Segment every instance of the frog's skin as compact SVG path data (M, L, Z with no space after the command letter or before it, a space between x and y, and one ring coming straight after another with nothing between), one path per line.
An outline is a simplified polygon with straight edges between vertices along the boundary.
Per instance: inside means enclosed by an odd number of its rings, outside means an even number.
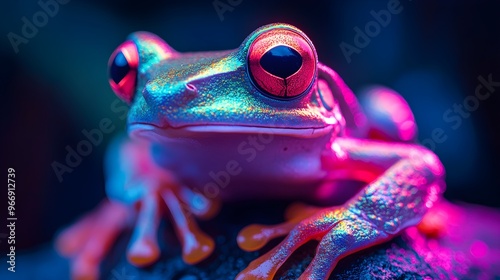
M407 227L418 224L426 212L439 200L444 189L444 169L438 158L430 151L414 143L416 128L412 114L406 102L394 91L381 87L370 88L363 110L354 95L334 71L318 62L316 52L310 40L297 28L284 24L273 24L256 29L236 50L180 54L155 35L143 32L133 33L113 54L110 59L111 85L116 94L130 105L128 124L129 138L118 140L109 149L106 164L108 198L99 208L62 233L56 244L62 253L72 256L72 278L97 278L99 264L121 231L132 224L134 230L127 254L129 261L138 266L146 266L156 261L161 253L156 239L159 220L167 208L183 247L183 258L187 263L194 264L208 257L214 249L214 241L196 226L196 217L206 218L215 215L219 201L259 198L328 202L333 206L324 208L294 204L286 213L287 222L274 226L251 225L242 230L237 238L241 249L249 251L260 249L273 237L286 236L279 245L254 261L238 275L237 279L271 279L288 257L303 244L313 239L320 241L315 256L302 275L301 279L327 279L341 257L390 239ZM353 185L341 183L356 180L365 184L356 194L339 205L333 203L333 197L352 192Z

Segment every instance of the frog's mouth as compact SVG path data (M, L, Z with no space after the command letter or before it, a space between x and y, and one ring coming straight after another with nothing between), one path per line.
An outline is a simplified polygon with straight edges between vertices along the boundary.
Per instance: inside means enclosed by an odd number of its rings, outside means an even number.
M157 139L159 140L181 138L194 138L201 135L212 134L255 134L274 135L287 136L301 138L316 138L331 133L334 129L335 126L331 125L317 128L284 128L235 125L195 125L179 127L161 127L147 123L133 123L129 125L129 132L132 137L142 137Z

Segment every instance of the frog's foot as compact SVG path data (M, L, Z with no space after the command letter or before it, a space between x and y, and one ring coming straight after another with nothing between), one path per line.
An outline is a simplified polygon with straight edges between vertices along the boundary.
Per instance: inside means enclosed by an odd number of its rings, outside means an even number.
M128 225L132 214L129 208L122 204L106 200L105 199L98 208L70 227L64 230L56 239L56 249L63 255L71 258L71 271L72 279L97 279L99 275L99 265L111 247L118 236Z
M259 250L271 240L278 237L286 235L301 221L317 212L320 208L300 203L294 203L287 208L285 215L286 222L276 225L268 225L254 224L247 226L240 231L237 238L237 242L240 248L248 252Z
M162 202L166 205L169 211L178 236L182 244L182 256L184 261L189 264L197 263L210 255L214 248L214 241L199 229L194 217L208 218L217 213L218 204L208 200L186 188L163 188L147 194L143 197L138 205L137 217L132 236L127 252L127 258L131 264L141 267L149 265L157 261L160 255L160 250L157 238L159 224L164 208ZM72 279L97 279L99 275L99 265L113 245L119 234L132 224L135 213L133 207L113 201L106 200L99 207L72 226L62 232L56 240L56 248L62 255L71 257L71 269Z
M199 229L194 216L205 218L213 216L217 211L217 204L192 191L187 188L164 188L145 196L141 201L139 213L127 254L129 262L140 267L150 265L159 259L160 251L157 239L157 235L161 213L161 203L164 203L170 212L171 220L176 230L178 237L182 244L182 256L184 261L189 264L194 264L204 259L210 255L214 248L214 243L212 239Z
M342 257L386 240L388 236L369 222L342 207L331 207L329 208L303 208L306 210L285 223L274 227L260 227L260 232L253 226L249 226L241 232L239 238L253 236L255 241L260 234L265 240L263 245L271 238L267 237L288 234L286 238L277 246L267 253L250 263L248 267L238 275L236 279L273 279L277 271L285 262L299 247L312 240L320 241L314 258L299 279L327 279L331 272ZM300 221L296 219L307 217ZM258 249L263 246L253 246Z
M168 189L163 191L162 197L170 212L174 224L176 228L177 235L182 244L182 257L185 262L189 264L195 264L205 259L213 252L215 245L213 239L200 230L192 214L202 218L209 218L218 212L218 203L214 201L210 201L198 194L191 193L187 187L184 191L177 194ZM187 204L186 196L191 198ZM205 200L205 202L197 201L198 199ZM184 200L186 204L180 202ZM186 208L181 206L186 205Z

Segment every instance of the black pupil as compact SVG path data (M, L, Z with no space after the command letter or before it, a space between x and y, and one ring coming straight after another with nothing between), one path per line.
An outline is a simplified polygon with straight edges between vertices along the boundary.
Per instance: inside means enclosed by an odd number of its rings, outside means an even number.
M260 60L261 66L268 72L274 75L285 79L299 70L302 65L302 58L300 54L295 50L290 47L281 45L282 46L277 46L269 50L264 54Z
M130 70L130 67L127 60L121 51L115 57L113 62L110 68L110 75L112 80L117 84L127 75Z

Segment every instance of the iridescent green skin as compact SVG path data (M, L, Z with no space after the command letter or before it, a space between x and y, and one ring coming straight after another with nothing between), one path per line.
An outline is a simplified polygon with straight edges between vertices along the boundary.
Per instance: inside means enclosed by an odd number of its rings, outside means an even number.
M151 264L160 257L156 234L161 214L160 204L166 204L183 247L183 259L189 263L196 263L210 256L214 246L213 240L197 228L194 216L208 216L218 200L232 200L273 198L318 201L332 205L335 197L345 197L345 193L358 193L336 206L324 208L301 207L290 210L284 224L270 227L255 225L243 229L238 238L238 244L245 250L252 251L261 248L273 237L288 235L279 245L253 262L238 275L237 279L271 279L290 255L302 245L313 239L320 241L316 256L301 277L305 279L326 279L340 258L393 237L409 226L416 225L440 197L443 190L444 167L432 152L411 142L416 132L413 116L407 104L397 93L385 88L375 88L364 114L351 91L334 71L318 62L314 48L310 45L317 65L310 87L301 95L287 100L272 97L256 87L249 73L248 52L253 43L260 35L278 30L275 41L283 40L287 30L309 39L295 27L283 24L273 24L257 29L235 50L218 52L184 53L176 52L157 36L147 33L134 33L129 38L137 48L139 59L137 80L128 120L129 139L120 140L110 147L106 162L107 174L106 190L110 199L89 218L73 226L60 240L62 251L74 251L88 243L101 245L98 255L90 250L78 251L72 271L76 276L96 276L96 267L120 231L130 225L125 218L129 214L137 217L127 256L132 263L139 266ZM362 189L353 191L342 183L346 180L366 183ZM107 230L99 236L86 236L84 231L96 227L104 226ZM383 141L370 139L368 131L382 135ZM116 213L120 217L109 221L110 213Z
M247 65L247 58L249 46L255 38L271 29L282 28L292 28L287 25L275 25L262 28L255 32L246 39L238 49L228 51L190 53L180 53L173 51L172 56L164 60L152 59L140 63L136 97L130 109L129 124L133 130L133 123L147 123L161 127L169 126L174 127L217 125L297 129L324 128L332 123L328 119L334 118L332 111L325 110L314 90L300 98L285 101L267 97L255 87L249 75ZM142 33L135 33L130 37L136 44L141 57L152 57L150 41L141 37L150 35ZM190 92L185 88L188 84L197 88L196 94Z

